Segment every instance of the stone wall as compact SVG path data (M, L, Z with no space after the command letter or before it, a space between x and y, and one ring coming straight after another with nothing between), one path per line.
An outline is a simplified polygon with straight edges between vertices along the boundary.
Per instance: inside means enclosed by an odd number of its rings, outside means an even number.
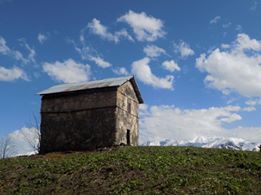
M116 104L116 88L106 88L104 89L100 89L85 91L80 91L72 93L56 94L43 96L42 101L41 109L41 113L60 112L69 112L73 111L91 109L95 108L99 108L115 106Z
M139 145L138 144L138 138L139 132L138 119L139 121L138 115L139 103L133 88L130 82L128 82L118 88L117 95L117 99L116 120L116 143L117 145L122 144L127 144L127 130L130 130L130 145L135 146Z
M138 111L139 103L132 85L131 82L127 82L120 87L96 89L91 90L57 94L46 95L42 97L41 118L41 134L40 153L44 154L45 153L57 151L67 151L92 150L104 147L110 147L114 145L127 144L127 130L129 130L129 137L130 145L134 146L138 145L138 136L139 132L138 128Z
M115 114L116 106L116 89L99 90L90 92L85 92L59 95L45 96L42 98L41 121L41 134L40 153L44 153L56 151L88 150L93 150L99 148L112 146L115 142L115 130L116 118Z

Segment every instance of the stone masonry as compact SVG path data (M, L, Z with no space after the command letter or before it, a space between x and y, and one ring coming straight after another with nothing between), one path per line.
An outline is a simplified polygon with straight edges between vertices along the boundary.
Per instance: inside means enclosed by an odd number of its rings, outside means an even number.
M143 102L135 81L133 77L122 77L124 78L109 79L89 82L73 85L73 90L70 85L56 86L40 93L42 95L41 116L41 127L40 154L58 151L70 151L93 150L105 147L110 147L116 145L129 145L134 146L138 145L139 125L139 119L138 112L139 104Z

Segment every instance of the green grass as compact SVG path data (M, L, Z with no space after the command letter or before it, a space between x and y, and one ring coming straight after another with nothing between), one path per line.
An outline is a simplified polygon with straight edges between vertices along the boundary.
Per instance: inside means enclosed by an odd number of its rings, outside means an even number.
M78 152L65 154L57 153L27 157L20 157L0 160L0 194L127 194L135 194L139 193L152 194L257 194L261 194L261 152L249 152L215 149L207 149L187 147L124 147L108 151L96 152Z

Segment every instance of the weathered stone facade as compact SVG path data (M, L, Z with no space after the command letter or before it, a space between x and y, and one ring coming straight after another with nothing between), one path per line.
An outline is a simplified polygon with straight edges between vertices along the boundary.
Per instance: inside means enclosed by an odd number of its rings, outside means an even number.
M122 144L136 146L138 142L139 127L138 126L138 111L139 103L143 102L139 93L137 86L133 77L128 77L120 83L114 86L105 87L89 88L82 90L70 91L66 91L55 93L42 94L41 119L41 132L40 153L46 153L56 151L92 150L99 148Z
M118 88L117 92L116 105L117 103L116 112L116 144L122 144L120 143L128 144L126 133L127 133L127 130L130 130L130 145L134 146L138 145L139 126L139 115L138 117L139 102L137 98L134 90L133 87L130 82L128 82Z

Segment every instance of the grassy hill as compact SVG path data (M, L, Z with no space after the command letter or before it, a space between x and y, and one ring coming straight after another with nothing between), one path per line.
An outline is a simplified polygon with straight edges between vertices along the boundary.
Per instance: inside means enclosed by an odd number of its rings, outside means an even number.
M208 149L184 147L124 147L106 151L96 152L77 152L64 154L58 153L49 154L44 156L39 155L28 157L20 157L0 160L0 194L93 194L106 194L110 193L115 194L130 193L149 193L186 194L197 193L201 194L220 193L225 194L234 193L245 194L261 194L261 152L249 152L215 149Z

